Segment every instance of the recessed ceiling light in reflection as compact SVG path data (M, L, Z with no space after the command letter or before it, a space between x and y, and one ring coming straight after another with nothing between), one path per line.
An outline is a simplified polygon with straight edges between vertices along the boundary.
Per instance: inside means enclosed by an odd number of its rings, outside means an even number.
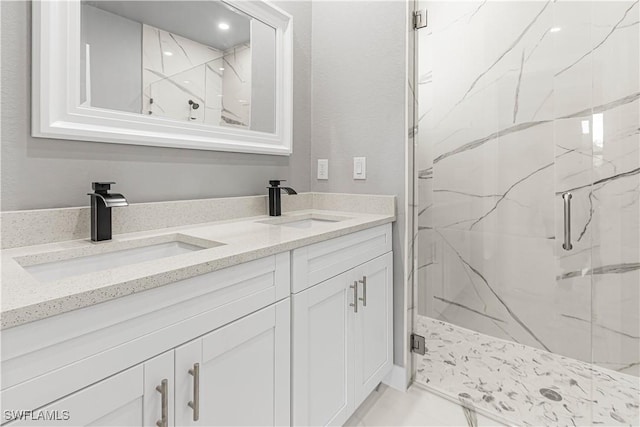
M224 71L225 68L224 67L220 67L219 69L220 71Z
M549 30L550 33L555 33L561 31L561 27L554 27Z
M229 24L225 23L219 23L218 28L222 30L228 30L230 28Z
M163 52L165 56L172 56L173 54L173 52L169 51L165 51Z

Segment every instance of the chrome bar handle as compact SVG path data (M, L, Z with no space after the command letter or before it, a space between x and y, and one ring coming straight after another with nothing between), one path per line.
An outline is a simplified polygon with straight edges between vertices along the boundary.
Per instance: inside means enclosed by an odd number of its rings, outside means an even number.
M193 369L189 369L188 373L194 377L193 388L193 400L188 402L188 406L193 409L193 421L199 421L199 406L200 396L199 398L200 390L200 364L194 362Z
M564 203L564 242L562 246L564 250L568 251L572 250L573 247L571 243L571 202L572 194L569 192L565 192L562 196Z
M354 298L353 303L350 303L350 306L354 308L354 313L358 313L358 281L354 281L354 284L350 286L351 290L352 288L354 293Z
M157 386L156 389L161 395L161 419L156 422L157 427L168 427L168 380L164 378L161 382L161 385Z
M360 299L363 303L363 307L366 307L367 305L367 277L365 276L363 276L362 280L358 281L363 284L363 294L361 298Z

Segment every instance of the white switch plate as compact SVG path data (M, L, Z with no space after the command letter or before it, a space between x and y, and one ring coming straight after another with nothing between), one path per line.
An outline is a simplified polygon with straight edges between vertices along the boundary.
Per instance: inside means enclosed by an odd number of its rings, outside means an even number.
M328 159L318 159L317 166L317 179L320 180L328 180Z
M353 157L353 180L366 180L366 157Z

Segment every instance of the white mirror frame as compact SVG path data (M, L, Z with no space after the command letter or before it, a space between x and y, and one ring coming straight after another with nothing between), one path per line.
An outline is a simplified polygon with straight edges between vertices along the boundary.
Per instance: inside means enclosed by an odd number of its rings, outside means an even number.
M52 1L33 1L32 74L32 136L38 137L152 146L279 155L290 155L292 151L292 42L293 20L291 15L264 1L222 0L233 7L275 28L276 32L276 89L275 98L276 114L275 133L270 133L176 121L127 112L123 112L80 105L81 93L80 37L81 25L80 0L64 0Z

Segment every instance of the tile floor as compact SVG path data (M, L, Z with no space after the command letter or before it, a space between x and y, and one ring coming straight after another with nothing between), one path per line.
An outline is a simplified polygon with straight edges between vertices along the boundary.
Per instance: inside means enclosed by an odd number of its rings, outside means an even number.
M461 406L425 390L415 385L411 386L408 391L404 393L381 384L379 391L374 391L362 404L344 425L348 427L381 426L479 426L503 426L505 425L478 414L469 415L476 423L469 423Z
M567 357L485 335L437 320L418 316L417 333L425 337L426 355L417 357L415 382L429 389L434 389L453 400L465 395L466 404L481 413L495 414L495 418L510 420L520 425L541 426L583 426L594 425L617 426L640 426L640 378L610 370Z

